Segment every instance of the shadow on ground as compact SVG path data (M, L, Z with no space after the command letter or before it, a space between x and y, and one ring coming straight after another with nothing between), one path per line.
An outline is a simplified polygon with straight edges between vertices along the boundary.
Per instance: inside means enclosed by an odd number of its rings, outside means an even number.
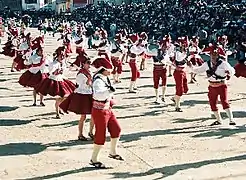
M26 155L37 154L41 152L47 148L46 146L40 143L32 143L25 142L21 143L12 143L1 145L0 146L0 156L4 156L21 155Z
M0 106L0 112L6 112L13 111L19 108L20 107L12 106Z
M138 177L144 177L158 173L158 174L162 174L162 177L156 178L155 179L155 180L162 179L169 176L176 174L177 172L191 169L195 169L208 165L218 164L228 162L237 161L246 160L246 155L244 154L245 155L240 155L232 157L219 159L207 160L196 162L180 164L173 165L167 166L160 168L154 168L142 173L137 173L123 172L109 173L116 179L124 179Z
M0 119L0 126L14 126L25 125L30 123L36 120L26 120L12 119Z

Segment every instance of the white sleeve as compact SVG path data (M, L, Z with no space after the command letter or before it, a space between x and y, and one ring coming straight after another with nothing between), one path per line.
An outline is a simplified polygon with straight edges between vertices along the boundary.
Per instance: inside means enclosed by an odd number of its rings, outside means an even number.
M33 61L33 56L31 56L26 60L25 59L24 64L27 65L31 65Z
M228 62L224 61L225 69L225 70L229 72L230 75L234 75L235 74L235 70Z
M111 97L111 94L108 88L106 86L105 88L105 83L101 80L100 79L96 79L93 83L93 95L95 99L95 100L104 101Z
M53 64L52 62L49 66L49 74L53 74L53 72L54 72L58 69L57 64L53 62Z
M76 76L76 84L80 85L78 86L85 85L88 79L84 74L80 73Z
M192 72L197 73L195 74L200 74L206 72L208 70L209 70L208 64L209 63L205 62L199 67L193 67L191 68Z

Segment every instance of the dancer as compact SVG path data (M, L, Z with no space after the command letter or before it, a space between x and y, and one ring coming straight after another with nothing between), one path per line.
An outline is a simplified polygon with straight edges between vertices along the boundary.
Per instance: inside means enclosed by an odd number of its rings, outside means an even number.
M131 80L129 88L129 93L136 93L137 88L136 83L137 79L140 78L140 73L137 67L136 59L137 57L138 56L144 52L146 50L143 48L138 46L138 48L136 45L132 45L130 49L129 50L128 55L130 58L129 64L131 71Z
M36 100L37 92L35 88L41 83L43 82L46 77L47 79L47 75L48 74L44 73L44 68L45 60L42 47L39 47L34 55L33 55L27 60L24 63L29 66L29 69L24 73L23 73L19 79L19 84L25 87L30 87L34 88L33 93L33 97L34 101L33 106L36 106ZM41 106L45 106L43 102L43 96L44 95L40 94L40 104Z
M176 93L174 98L172 98L172 101L175 102L175 111L179 112L183 112L181 108L180 107L180 102L182 95L187 93L188 91L188 85L186 72L185 68L187 67L187 63L186 46L186 41L182 41L184 40L180 41L178 45L180 47L176 48L174 66L175 64L175 69L173 74L176 86Z
M156 98L155 103L159 103L159 94L158 92L160 78L162 81L162 97L161 99L164 103L165 101L165 95L166 91L167 77L166 75L167 71L166 67L168 64L172 64L172 62L170 61L168 53L166 48L165 47L161 48L160 46L158 47L157 48L157 54L155 55L153 55L153 59L154 63L153 64L154 66L153 71L153 75L154 87ZM150 50L150 46L152 45L149 45L147 49L147 52L150 52L154 50ZM146 53L148 54L150 53Z
M203 63L203 65L199 67L192 67L192 71L196 73L202 73L207 72L207 73L209 84L208 91L209 89L208 95L210 107L216 118L216 121L211 124L211 126L217 125L221 125L221 117L217 106L218 100L218 96L220 96L220 99L224 110L225 110L230 122L228 123L231 125L237 125L234 121L232 112L228 101L228 97L227 86L226 81L228 76L226 75L234 75L235 71L233 67L226 61L225 62L223 58L220 58L220 55L224 56L223 50L220 49L220 47L213 45L214 46L210 46L210 60L207 62Z
M112 110L112 93L116 91L112 86L110 82L109 77L112 66L108 60L104 58L98 58L92 63L97 69L97 71L93 78L93 99L92 114L91 114L95 124L95 129L94 146L92 155L90 163L93 166L97 168L105 168L105 166L102 162L98 161L98 155L101 149L105 142L106 138L106 128L110 132L111 138L111 146L110 150L109 157L118 160L124 160L121 156L117 154L117 145L120 135L121 129L119 124Z
M45 96L48 94L56 98L55 102L56 114L56 118L60 120L60 112L61 112L59 108L60 103L76 89L75 85L71 81L66 79L64 75L66 68L65 55L65 51L64 47L60 47L55 51L54 56L55 56L54 61L50 64L49 71L49 77L47 78L41 83L37 86L36 91L41 94Z
M81 115L80 118L78 125L79 132L78 139L79 140L83 141L87 141L88 140L83 134L84 123L86 119L86 114L91 114L92 104L92 78L90 70L90 65L91 63L89 59L83 59L81 68L78 74L77 73L76 81L77 87L74 92L67 97L60 105L59 107L66 113L69 111L76 113ZM89 134L88 132L89 137L93 139L93 127L94 125L93 120L91 117L90 125Z
M202 50L198 47L199 41L198 37L194 36L193 36L191 40L191 44L189 48L189 50L190 56L188 57L189 61L193 64L192 65L196 66L200 66L202 65L204 61L203 60L199 54L201 51ZM195 75L192 71L191 73L191 78L190 83L195 83L196 81L196 73Z
M148 42L148 37L146 33L145 32L141 32L143 33L140 33L139 38L139 45L143 47L146 47ZM150 59L150 55L149 57L146 53L143 53L141 56L140 70L142 70L142 71L146 69L146 59Z
M114 83L118 83L122 82L120 80L120 76L122 72L122 63L121 59L122 55L122 51L120 46L117 42L113 42L111 43L112 45L111 56L111 60L113 67L113 71L112 71L114 82Z

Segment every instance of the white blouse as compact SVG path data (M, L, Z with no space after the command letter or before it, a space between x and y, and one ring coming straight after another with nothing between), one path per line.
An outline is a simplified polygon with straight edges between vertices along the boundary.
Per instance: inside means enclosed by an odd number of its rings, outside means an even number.
M230 75L234 75L235 74L235 70L228 62L224 61L222 61L222 63L217 67L216 72L215 70L216 75L223 77L226 77L229 72ZM209 70L208 62L206 62L201 65L203 66L197 67L192 67L192 70L193 72L198 74L199 73L203 73L207 71L208 70ZM221 81L221 79L217 79L213 76L212 76L208 78L208 80L213 82L217 82ZM212 62L210 62L211 64L211 68L212 66Z
M79 73L76 78L76 84L78 85L78 89L77 87L74 92L76 93L85 94L92 94L92 88L91 86L87 84L88 79L85 74L81 73Z
M67 67L66 68L66 64L65 62L61 63L55 60L55 61L52 62L49 66L49 78L56 81L64 81L62 80L66 78L65 77L64 74ZM58 72L58 74L54 74L57 72Z
M112 98L113 94L113 92L112 94L107 86L106 88L105 82L107 82L107 76L105 76L101 74L98 74L94 77L96 78L97 76L101 78L98 78L94 81L92 87L93 85L93 99L99 101L103 101L108 100L108 101Z
M41 71L41 73L44 73L45 63L46 62L41 63L42 57L37 55L38 54L35 54L31 56L27 59L29 60L24 61L24 64L27 65L34 65L34 67L31 66L29 69L30 72L34 74L35 74L39 71Z

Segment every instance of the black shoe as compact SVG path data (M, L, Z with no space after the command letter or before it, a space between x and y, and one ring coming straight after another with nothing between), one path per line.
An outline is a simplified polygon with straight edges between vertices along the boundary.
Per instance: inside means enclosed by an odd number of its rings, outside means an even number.
M36 103L35 103L31 106L36 106Z
M223 124L222 123L218 121L213 122L210 126L215 126Z
M235 126L236 124L234 121L230 121L229 125L231 125Z
M178 112L183 112L181 108L176 108L175 111Z
M46 105L42 102L41 101L40 106L44 106L43 107Z

